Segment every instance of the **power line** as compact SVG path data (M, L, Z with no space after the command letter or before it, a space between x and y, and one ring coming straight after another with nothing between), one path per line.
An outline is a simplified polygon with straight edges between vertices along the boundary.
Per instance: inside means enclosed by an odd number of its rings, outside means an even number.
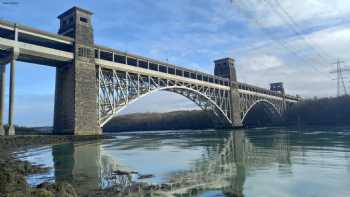
M301 35L301 36L310 47L314 49L320 57L322 57L322 53L328 57L328 58L333 59L334 59L333 57L326 52L317 44L313 42L312 42L308 39L303 36L303 34L298 31L298 29L299 25L295 22L294 17L292 17L288 11L282 6L279 0L275 0L275 1L278 6L282 11L288 18L291 22L292 24L295 28L298 33L297 34Z
M318 58L315 59L315 58L310 57L310 60L315 63L319 65L323 65L325 61L326 63L327 62L326 58L313 46L312 45L305 37L298 28L298 26L292 16L284 9L280 3L276 0L275 1L280 9L279 9L275 6L277 5L270 2L272 1L267 0L263 0L271 9L281 20L285 25L287 27L295 34L295 37L299 38L299 40L303 41L305 45L306 45L317 54L320 58L324 60L324 61L322 61ZM278 10L282 10L282 14L280 11Z
M305 37L303 33L301 33L299 26L294 19L294 18L282 5L279 0L274 0L275 4L268 0L262 0L266 3L272 8L274 12L278 15L290 29L292 31L300 38L300 40L304 42L310 49L314 51L317 56L326 61L327 61L327 58L333 59L329 54L325 52L322 48L315 43L311 43L311 41ZM277 11L280 10L281 12ZM328 58L323 57L325 56Z
M246 1L234 0L230 0L230 2L235 4L240 12L247 18L253 20L262 32L267 36L273 41L274 41L284 48L290 52L299 59L308 64L311 63L310 65L315 71L322 72L314 65L320 65L320 62L316 62L312 59L307 59L304 57L298 54L298 50L290 46L283 40L276 37L275 34L270 32L265 29L263 24L256 18L251 18L249 13L247 13L245 8L249 7L251 5L246 4Z

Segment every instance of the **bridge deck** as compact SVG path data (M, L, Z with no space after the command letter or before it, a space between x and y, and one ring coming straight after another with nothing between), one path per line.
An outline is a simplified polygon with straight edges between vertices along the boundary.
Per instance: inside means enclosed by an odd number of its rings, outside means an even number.
M167 63L145 57L140 56L101 46L95 45L95 52L96 64L113 69L119 69L128 72L140 73L149 74L156 77L167 78L173 80L178 80L186 83L190 83L200 85L204 85L208 87L213 87L226 90L229 89L229 81L228 79L205 73L199 71L193 70ZM280 100L284 96L280 93L256 86L244 83L238 82L239 88L239 92L243 94L262 95ZM298 101L298 97L290 95L285 95L288 102L294 102Z
M18 59L20 61L41 64L45 65L56 66L65 62L69 62L73 60L73 39L55 34L50 33L38 30L25 26L1 20L0 21L0 53L5 53L13 48L18 48L20 52Z

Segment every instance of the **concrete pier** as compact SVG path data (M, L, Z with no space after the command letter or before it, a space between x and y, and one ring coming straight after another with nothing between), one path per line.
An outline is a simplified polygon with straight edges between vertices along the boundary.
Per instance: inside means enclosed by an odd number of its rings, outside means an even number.
M2 64L4 65L0 65L0 78L1 76L0 83L1 83L0 86L0 135L5 135L4 123L3 118L4 118L5 106L5 90L6 84L5 86L6 78L6 64Z
M231 105L230 114L230 118L232 122L232 127L239 128L237 127L242 127L242 122L240 112L241 112L240 105L239 86L238 88L237 76L235 66L235 60L231 58L225 58L223 59L216 60L214 61L215 65L214 74L221 77L228 78L230 82L230 99Z
M14 118L14 97L15 79L15 65L16 61L14 57L11 61L10 66L10 84L9 101L9 112L8 123L9 129L8 127L7 135L15 135Z
M60 24L59 34L65 36L71 37L75 40L74 49L74 60L66 65L57 67L56 72L55 108L54 117L54 134L60 134L89 135L100 135L102 131L98 124L97 111L97 98L96 77L96 69L93 32L92 23L92 13L80 8L74 7L59 16Z

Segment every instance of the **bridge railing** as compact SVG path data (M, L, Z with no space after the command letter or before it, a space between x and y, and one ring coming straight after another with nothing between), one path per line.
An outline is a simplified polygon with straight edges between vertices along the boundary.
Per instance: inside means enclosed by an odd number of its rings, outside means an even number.
M113 62L146 69L159 72L168 74L197 80L221 85L226 86L230 86L228 79L194 70L189 69L164 62L159 61L137 55L132 54L101 46L95 45L95 58ZM239 83L239 89L244 90L255 92L263 94L268 95L279 97L284 97L290 100L298 100L298 98L294 96L288 95L282 95L281 93L273 91L263 88L243 83Z
M120 51L99 46L96 46L95 51L95 58L114 62L142 68L160 72L172 75L208 82L225 86L229 86L229 81L228 79L209 74L194 70L189 69L179 66L174 65L164 62L159 61L144 57Z
M275 91L274 91L267 89L252 85L244 83L239 82L239 84L238 85L240 90L244 90L248 91L255 92L262 94L273 96L280 97L282 98L283 97L288 100L299 101L300 99L299 97L285 94L284 96L282 93Z

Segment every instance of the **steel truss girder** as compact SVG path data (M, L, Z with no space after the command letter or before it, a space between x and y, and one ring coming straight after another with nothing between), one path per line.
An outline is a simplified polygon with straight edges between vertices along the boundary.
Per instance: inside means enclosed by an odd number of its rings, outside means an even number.
M220 119L222 124L232 123L231 118L231 94L229 90L210 87L203 85L193 84L146 75L139 73L130 73L123 71L102 68L98 65L97 78L98 96L97 100L98 114L98 122L101 127L111 119L116 116L118 112L130 103L135 101L140 98L155 91L162 90L173 92L184 96L195 103L202 109L208 111L212 111L219 121ZM241 121L243 122L249 111L257 104L263 102L267 107L268 111L277 116L281 116L288 106L283 99L275 99L270 97L257 94L248 94L240 93L240 109Z
M133 102L142 97L153 92L161 90L173 92L184 96L198 105L201 109L213 112L217 119L218 120L222 121L221 124L231 124L230 115L231 115L230 92L226 90L192 84L161 78L144 75L140 73L130 73L123 71L102 68L98 65L97 78L98 96L97 100L98 112L98 122L101 127L107 123L111 119L116 116L118 112L130 103Z
M266 105L266 110L269 110L270 114L271 114L276 117L281 117L285 110L285 101L282 99L275 99L258 95L250 94L242 94L241 92L240 97L240 107L241 113L240 111L242 123L243 122L245 118L252 108L258 104L262 103Z

